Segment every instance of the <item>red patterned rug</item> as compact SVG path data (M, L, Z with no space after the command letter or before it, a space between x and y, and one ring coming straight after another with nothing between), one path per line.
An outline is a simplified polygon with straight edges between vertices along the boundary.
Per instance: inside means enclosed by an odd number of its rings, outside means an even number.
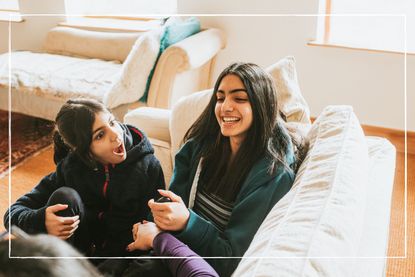
M38 152L48 146L52 144L52 135L54 127L53 122L16 113L11 113L11 147L12 151L11 164L12 168L22 162L27 158ZM4 111L0 111L0 176L4 175L9 170L9 153L8 112Z

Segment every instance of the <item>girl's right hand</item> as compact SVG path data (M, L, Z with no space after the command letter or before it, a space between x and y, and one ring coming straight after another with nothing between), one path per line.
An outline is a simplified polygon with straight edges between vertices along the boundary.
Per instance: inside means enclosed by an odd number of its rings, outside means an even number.
M54 214L69 207L67 206L69 205L58 204L47 207L45 211L45 223L46 229L48 234L53 235L65 240L71 237L74 233L78 227L79 223L79 216L67 217L61 217Z
M158 189L158 191L162 196L170 198L172 202L160 203L155 202L154 199L149 200L148 204L151 210L154 220L158 227L164 231L179 231L183 230L186 226L190 216L190 212L184 203L181 197L175 194L171 191Z

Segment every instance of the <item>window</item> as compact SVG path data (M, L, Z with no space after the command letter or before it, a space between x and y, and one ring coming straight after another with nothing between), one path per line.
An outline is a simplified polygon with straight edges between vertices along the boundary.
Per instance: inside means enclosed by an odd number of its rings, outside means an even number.
M406 24L407 52L415 53L415 11L415 1L410 0L320 0L319 11L320 14L326 14L329 16L320 16L318 20L317 34L316 43L349 47L397 52L404 52L405 48L405 17L401 15L406 15Z
M11 20L14 21L18 22L22 21L19 11L19 5L18 0L0 0L0 20L2 20L9 21L10 17L9 18L10 13L12 15Z
M87 0L89 1L81 0L65 0L65 8L67 14L92 15L130 15L130 17L134 15L157 14L173 14L177 12L177 0L133 0L135 1L127 0Z
M73 26L90 29L104 29L130 31L145 31L160 26L160 19L165 15L177 13L177 0L113 0L65 0L65 8L67 16L65 23L59 25Z

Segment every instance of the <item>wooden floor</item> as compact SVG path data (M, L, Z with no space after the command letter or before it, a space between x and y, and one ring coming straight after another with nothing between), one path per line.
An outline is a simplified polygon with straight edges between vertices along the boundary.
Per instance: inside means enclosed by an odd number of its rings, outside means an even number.
M35 185L39 182L42 177L49 173L54 171L55 167L53 161L53 151L52 147L48 147L47 149L35 156L27 159L24 163L20 165L12 171L11 178L12 187L11 196L11 203L13 203L16 199L30 190ZM3 222L3 216L9 205L9 180L8 175L0 179L0 232L5 230Z
M387 272L387 277L402 276L415 276L415 192L415 155L408 155L407 166L407 222L407 249L406 258L400 258L388 259ZM397 165L393 195L390 235L388 256L405 256L405 216L404 212L405 208L404 171L405 169L404 164L405 154L397 152Z
M415 155L408 155L408 199L407 206L408 225L407 258L400 258L388 259L387 268L387 277L398 276L415 276L415 226L414 221L415 215L414 211L415 205ZM390 236L388 256L404 256L405 243L404 234L405 219L404 216L404 153L397 153L397 166L393 193ZM26 192L45 175L54 170L54 165L52 161L53 151L49 148L35 157L29 159L13 171L12 176L12 187L11 202L15 201L18 197ZM0 230L4 230L2 216L8 206L8 177L0 179Z

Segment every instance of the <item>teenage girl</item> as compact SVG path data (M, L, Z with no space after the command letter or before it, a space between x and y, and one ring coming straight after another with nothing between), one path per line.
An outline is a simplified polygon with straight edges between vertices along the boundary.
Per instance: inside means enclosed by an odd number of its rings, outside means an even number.
M273 206L289 191L293 183L296 170L305 152L304 144L294 139L285 126L284 116L279 112L275 87L271 76L258 66L250 63L237 63L229 66L221 73L217 81L209 104L184 137L184 144L175 158L175 166L169 190L159 192L164 196L170 198L171 203L158 203L151 199L149 203L155 223L138 223L133 230L135 241L129 246L130 250L151 248L157 243L159 233L168 231L197 254L203 257L237 257L232 259L206 259L209 264L222 276L230 276L247 249L260 225Z

